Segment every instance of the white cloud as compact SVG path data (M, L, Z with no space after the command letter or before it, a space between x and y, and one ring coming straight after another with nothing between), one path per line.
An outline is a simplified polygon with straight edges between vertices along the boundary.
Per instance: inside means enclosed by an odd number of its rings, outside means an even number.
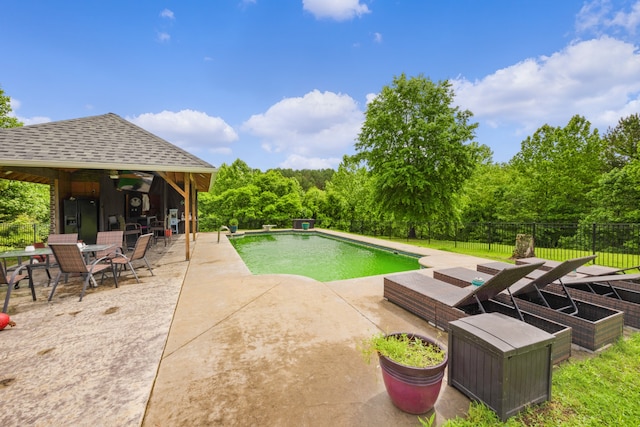
M366 103L367 105L371 103L378 95L379 94L374 93L370 93L366 95Z
M17 110L19 110L21 106L21 102L15 98L10 98L10 107L12 111L8 114L10 117L14 117L26 126L29 125L51 122L51 118L44 116L24 117L17 115Z
M328 158L309 158L293 154L287 157L287 159L278 166L281 168L288 168L296 170L305 169L326 169L330 168L337 169L342 160L340 157Z
M370 12L366 4L361 4L359 0L303 0L303 10L307 11L314 15L318 19L326 18L333 19L337 21L342 21L361 16Z
M632 6L632 10L628 13L622 12L620 11L616 13L614 17L609 23L613 26L619 26L623 28L631 34L635 34L637 29L640 25L640 0Z
M272 153L288 153L309 158L340 157L352 146L364 120L364 115L354 100L347 95L313 90L302 97L286 98L270 107L265 113L254 115L242 125L242 129L247 132L261 139L263 150Z
M51 118L44 116L36 116L28 118L20 117L15 117L26 126L29 125L33 125L43 123L47 123L52 121Z
M382 34L375 32L374 35L374 42L378 43L382 43L383 37L382 39Z
M162 10L160 14L161 17L166 18L170 20L174 20L175 18L174 13L170 10L165 8L165 9Z
M576 114L584 115L595 127L612 126L637 106L640 89L640 55L636 46L610 37L602 37L597 39L572 43L564 49L547 57L531 58L509 67L497 71L481 80L472 82L465 79L453 81L457 104L474 112L475 117L495 127L514 125L527 132L534 130L546 123L554 126L565 125L569 118Z
M157 38L159 42L168 42L171 38L170 34L169 34L165 32L158 32L157 34Z
M128 120L156 135L160 136L173 144L193 153L205 152L230 153L229 145L238 139L237 133L222 119L218 117L212 117L202 112L191 110L182 110L178 112L165 111L158 113L145 113L135 117L127 117Z
M610 0L592 0L584 4L576 18L576 28L578 32L592 32L599 35L606 31L621 31L634 36L640 24L640 0L636 0L630 7L628 11L617 10L613 10Z

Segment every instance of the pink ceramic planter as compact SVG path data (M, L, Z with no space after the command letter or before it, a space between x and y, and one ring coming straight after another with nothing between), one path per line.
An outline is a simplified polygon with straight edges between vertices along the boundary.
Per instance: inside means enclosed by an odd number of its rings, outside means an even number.
M448 360L448 355L445 355L444 361L437 365L425 368L418 368L400 364L380 354L379 360L386 389L394 405L403 411L413 414L423 414L431 410L437 401ZM406 334L411 338L419 338L424 342L439 346L436 342L426 337L414 334ZM401 333L395 333L389 335L401 335Z

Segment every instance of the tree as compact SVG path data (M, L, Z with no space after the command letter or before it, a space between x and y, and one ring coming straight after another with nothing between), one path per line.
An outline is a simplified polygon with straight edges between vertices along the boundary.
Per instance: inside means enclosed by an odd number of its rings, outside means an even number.
M602 222L627 223L636 223L640 222L640 160L636 160L630 162L621 168L616 168L600 177L596 188L589 192L588 197L593 206L592 210L584 219L585 223Z
M259 170L250 168L245 162L237 158L231 165L222 164L217 171L214 183L210 191L211 194L218 195L230 189L240 188L252 182L254 175L260 172Z
M14 221L19 218L24 222L34 222L45 223L49 221L49 185L38 184L0 179L0 222L7 222Z
M281 172L284 177L292 177L297 179L301 185L304 191L308 191L310 188L315 187L321 190L325 190L325 185L331 178L335 171L332 169L313 169L293 170L289 168L287 169L281 169L277 168L276 170Z
M10 103L10 97L5 95L5 93L0 86L0 128L11 128L23 126L23 122L22 124L17 118L9 116L12 110Z
M467 179L471 176L476 165L477 146L472 143L478 123L469 123L472 113L453 106L454 94L449 81L434 83L429 79L422 76L408 78L403 74L394 78L392 86L385 86L377 97L368 105L365 122L355 144L356 152L355 159L364 160L374 180L374 197L382 209L400 219L404 219L413 223L418 221L457 220L459 216L459 193Z
M222 225L227 225L229 219L234 218L239 219L241 227L245 227L257 221L281 224L287 223L291 218L297 217L301 214L303 190L295 178L285 178L278 170L273 170L263 173L259 170L251 170L242 160L237 160L230 166L222 165L212 191L199 195L199 218L205 226L204 230L213 230Z
M492 154L488 147L482 146L480 160L477 167L472 176L465 184L463 194L462 223L505 221L511 220L506 215L512 202L505 199L505 193L512 183L512 176L508 165L492 163Z
M630 162L636 160L640 160L640 115L636 113L628 117L620 119L616 127L612 129L610 128L603 137L605 144L605 157L610 168L621 168Z
M303 209L307 215L305 216L312 218L321 220L324 218L323 215L326 210L327 206L327 199L325 191L321 190L314 186L308 189L305 193L303 197L302 204Z
M375 220L377 216L377 210L374 205L372 179L365 168L351 157L345 155L338 169L327 184L326 197L326 208L323 213L325 221L340 228L347 229L349 224L354 220L370 219Z
M509 162L515 172L514 181L504 196L513 201L514 211L510 214L514 221L544 221L577 222L591 209L587 193L596 187L598 179L605 169L602 140L599 136L597 129L591 130L590 124L584 117L574 116L564 128L545 125L540 128L530 137L523 141L520 152Z

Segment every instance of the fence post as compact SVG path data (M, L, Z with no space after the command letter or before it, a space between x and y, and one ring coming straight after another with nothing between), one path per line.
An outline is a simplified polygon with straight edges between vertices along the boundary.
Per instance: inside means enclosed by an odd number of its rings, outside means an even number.
M33 223L35 224L32 224L33 232L33 240L32 240L34 243L37 242L37 223Z
M596 235L597 227L596 223L593 223L592 226L592 254L595 255L596 253Z
M454 248L457 248L458 232L458 227L454 225L455 230L454 235Z
M487 232L488 246L488 250L491 251L492 233L491 234L492 223L490 222L488 223L487 224Z

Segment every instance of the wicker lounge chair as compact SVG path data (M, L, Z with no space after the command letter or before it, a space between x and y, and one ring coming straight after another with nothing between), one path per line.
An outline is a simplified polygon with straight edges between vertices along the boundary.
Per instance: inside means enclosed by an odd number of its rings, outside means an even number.
M153 237L153 233L147 233L137 238L135 246L131 255L127 256L123 254L118 254L110 260L119 276L121 267L129 267L135 278L138 284L140 282L132 262L139 260L143 260L144 261L152 276L154 275L153 271L146 257L146 253L151 243L151 238Z
M74 273L82 274L85 278L79 301L82 301L87 286L90 281L94 287L98 287L93 275L108 269L112 269L116 288L118 284L114 266L108 261L108 257L98 259L88 264L85 262L85 258L80 249L76 243L50 243L49 246L57 260L60 270L54 282L48 301L51 301L61 277L64 273L66 275Z
M517 300L517 304L523 312L528 312L571 327L573 331L572 336L573 343L589 350L596 350L615 341L621 336L624 322L623 312L578 299L574 299L567 291L562 294L549 291L545 289L554 282L588 261L589 257L584 257L564 262L559 266L533 279L522 279L509 288L512 296L503 293L495 296L494 300L508 304ZM433 276L448 283L455 283L459 284L472 275L481 273L466 269L446 269L435 271ZM468 270L465 277L461 274L461 270Z
M570 327L519 310L517 302L506 304L492 300L493 296L503 291L535 267L528 269L513 267L497 275L489 277L483 285L467 289L461 289L439 280L427 276L418 272L404 273L384 277L384 297L389 301L426 320L430 323L444 330L448 330L450 321L485 312L498 312L522 320L547 332L554 335L556 339L553 346L552 355L553 363L557 363L570 357L571 351L572 332Z
M573 298L624 312L624 325L640 329L640 284L636 282L640 280L640 273L635 274L615 274L604 276L571 277L567 276L559 278L557 283L550 284L545 288L551 292L560 293L567 292ZM477 266L478 271L488 274L496 274L500 269L513 265L507 263L493 262L491 263L481 264ZM541 270L534 270L526 276L530 278L538 278L545 272Z
M636 269L640 270L640 266L636 266L624 268L619 268L596 265L584 265L577 268L575 272L590 276L599 276L617 274L622 274L627 271ZM546 270L551 270L562 263L558 261L546 260L541 258L533 257L516 259L516 265L535 263L544 262L544 265L539 269Z

